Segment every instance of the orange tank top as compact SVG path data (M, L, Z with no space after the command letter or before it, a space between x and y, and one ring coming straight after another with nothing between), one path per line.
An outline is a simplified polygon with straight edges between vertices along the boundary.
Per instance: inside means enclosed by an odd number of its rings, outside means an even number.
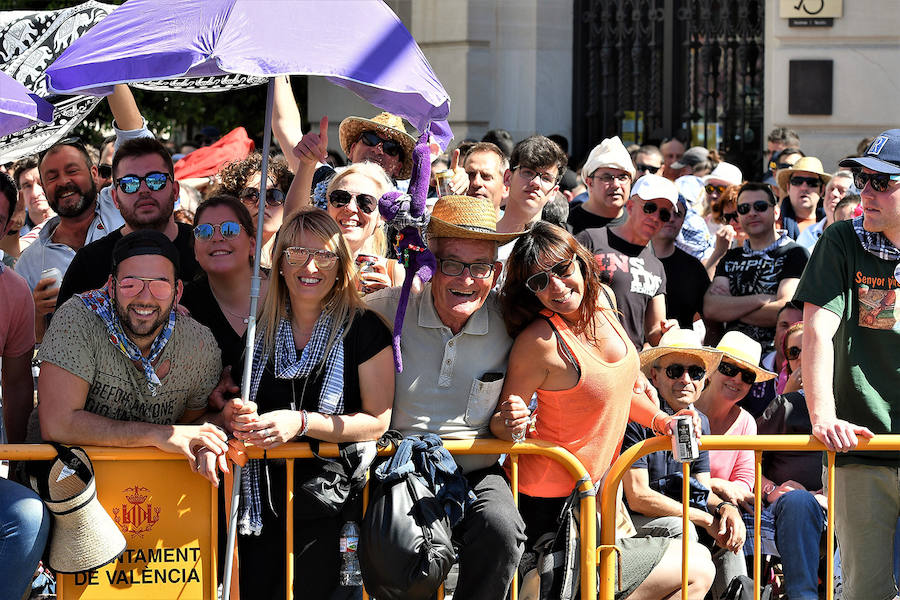
M636 349L616 318L610 318L604 309L602 315L626 346L626 355L614 363L605 362L599 358L572 332L563 318L554 312L549 318L558 335L578 364L581 372L577 384L570 389L555 391L538 389L535 431L529 437L558 444L573 453L584 465L595 484L605 475L610 465L619 454L629 416L631 399L640 364ZM574 487L575 481L565 468L554 460L539 455L522 455L519 459L519 487L522 492L532 497L564 497L569 495Z

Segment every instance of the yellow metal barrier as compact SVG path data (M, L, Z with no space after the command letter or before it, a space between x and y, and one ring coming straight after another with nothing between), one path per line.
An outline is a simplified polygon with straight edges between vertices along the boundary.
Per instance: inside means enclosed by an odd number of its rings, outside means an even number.
M598 557L600 576L599 600L613 600L615 589L615 501L616 491L624 474L638 458L662 450L671 450L671 443L668 437L656 437L637 444L623 452L613 464L605 480L601 495L601 535ZM790 435L720 436L701 436L702 450L753 450L755 457L754 541L754 599L760 600L760 583L758 578L761 560L760 549L761 477L761 459L763 451L825 451L825 446L813 436ZM827 499L829 508L826 519L827 544L826 599L833 600L834 514L834 476L835 452L827 452ZM875 450L900 450L900 435L878 435L868 440L860 438L856 451ZM688 536L683 534L682 598L686 598L688 564L687 559ZM684 465L683 506L687 505L688 491L688 466ZM684 532L688 531L687 510L683 510L684 518Z
M507 454L511 456L511 481L514 498L518 504L518 456L524 454L542 455L561 463L573 477L573 481L583 481L579 486L580 491L587 492L581 500L581 573L595 573L597 566L596 541L596 499L592 492L593 488L586 470L577 458L565 449L542 441L525 442L515 444L495 439L478 439L474 440L444 440L444 447L454 455L491 454ZM94 462L124 460L137 461L184 460L184 456L164 452L151 448L132 448L84 447ZM30 460L49 460L56 456L55 450L49 445L0 445L0 458L17 461ZM290 443L268 451L267 457L287 459L287 473L292 473L295 459L312 458L313 454L307 443ZM286 572L288 600L292 599L293 545L291 526L293 511L287 510ZM581 577L581 598L596 598L596 577ZM336 457L340 454L337 444L322 443L318 455L326 457ZM288 508L293 504L293 478L288 476L287 496ZM262 458L262 449L249 447L247 453L250 458ZM216 524L213 518L211 522L213 548L216 548ZM384 456L392 454L394 449L379 450L379 455ZM512 596L513 600L517 598L516 582L514 579ZM60 600L67 600L60 595ZM232 585L233 592L237 586Z

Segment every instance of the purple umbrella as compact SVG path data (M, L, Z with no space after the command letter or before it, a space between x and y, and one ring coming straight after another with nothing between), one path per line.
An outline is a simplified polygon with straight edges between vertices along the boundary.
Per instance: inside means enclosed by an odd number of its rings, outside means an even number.
M38 121L49 123L53 121L53 105L44 100L39 96L30 92L20 83L0 70L0 137L22 130Z

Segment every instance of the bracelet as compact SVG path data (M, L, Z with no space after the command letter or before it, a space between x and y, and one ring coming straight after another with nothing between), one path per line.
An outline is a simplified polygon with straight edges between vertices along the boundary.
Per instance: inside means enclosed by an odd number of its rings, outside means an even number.
M307 434L309 427L308 413L305 409L301 410L302 422L302 427L296 437L301 438Z
M666 414L664 411L660 410L654 416L651 420L651 424L650 425L651 429L655 434L660 435L665 435L667 434L656 427L656 422L657 418L661 415L665 418Z
M729 501L724 501L717 505L716 510L716 515L717 517L721 517L721 513L723 508L727 506L729 506L733 507L737 509L736 505L733 503Z

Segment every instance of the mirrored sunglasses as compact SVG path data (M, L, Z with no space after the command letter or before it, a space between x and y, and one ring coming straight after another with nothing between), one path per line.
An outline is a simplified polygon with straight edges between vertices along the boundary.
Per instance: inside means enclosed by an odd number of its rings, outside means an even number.
M721 361L718 367L718 371L727 377L733 377L739 373L740 373L742 381L747 384L752 385L756 380L756 373L749 369L745 369L724 361Z
M668 209L659 207L654 201L644 201L643 204L642 209L645 214L651 215L659 211L659 219L664 223L669 222L672 217L672 212Z
M538 293L544 290L550 284L550 275L554 275L558 278L563 278L571 276L574 271L575 264L574 257L559 262L546 271L541 271L532 275L526 279L525 286L534 293Z
M359 139L367 146L371 147L375 147L381 144L385 154L396 157L402 153L403 149L402 145L398 142L389 138L383 138L373 131L366 131L361 134Z
M279 206L283 204L285 199L284 193L279 189L272 187L267 187L266 192L266 203L270 206ZM241 191L240 195L240 199L245 202L249 202L255 204L259 204L259 189L255 187L251 188L248 187Z
M302 247L289 247L284 250L285 260L289 265L297 267L305 267L312 258L317 268L324 270L328 270L334 267L339 259L336 253L327 250L313 249Z
M769 201L760 200L750 203L737 204L737 212L741 215L747 215L752 207L755 212L760 213L765 213L772 205Z
M219 224L201 224L196 226L193 231L195 239L203 241L209 241L212 237L217 229L224 239L233 239L240 235L241 229L241 225L233 221L226 221Z
M704 367L696 365L692 365L686 366L678 363L674 363L665 367L664 371L669 379L674 380L681 379L686 370L691 380L696 381L702 380L706 376L706 371Z
M708 194L718 193L719 195L723 194L726 190L728 186L724 185L706 184L704 188Z
M451 259L447 259L437 258L441 273L447 276L452 277L460 276L468 268L471 277L477 279L487 279L492 274L494 266L492 263L467 263Z
M158 279L130 276L117 280L117 287L118 293L123 297L128 298L132 298L142 293L145 287L149 287L150 292L153 297L159 300L166 300L171 296L174 288L173 284L167 280L163 279Z
M329 196L329 201L332 206L336 208L342 208L348 205L351 200L355 199L358 208L365 214L371 214L377 209L377 201L375 197L369 194L362 194L364 193L354 194L345 190L333 190Z
M801 348L797 346L791 346L787 348L785 355L788 360L795 360L799 358L802 352Z
M852 169L854 184L861 192L865 187L868 182L874 192L882 192L886 191L891 181L900 181L900 175L890 175L882 173L866 173L859 169Z
M119 178L116 183L117 187L122 191L129 194L135 193L140 189L141 182L145 182L149 190L154 191L159 191L165 187L170 176L168 173L158 172L151 172L142 177L135 175L126 175Z

